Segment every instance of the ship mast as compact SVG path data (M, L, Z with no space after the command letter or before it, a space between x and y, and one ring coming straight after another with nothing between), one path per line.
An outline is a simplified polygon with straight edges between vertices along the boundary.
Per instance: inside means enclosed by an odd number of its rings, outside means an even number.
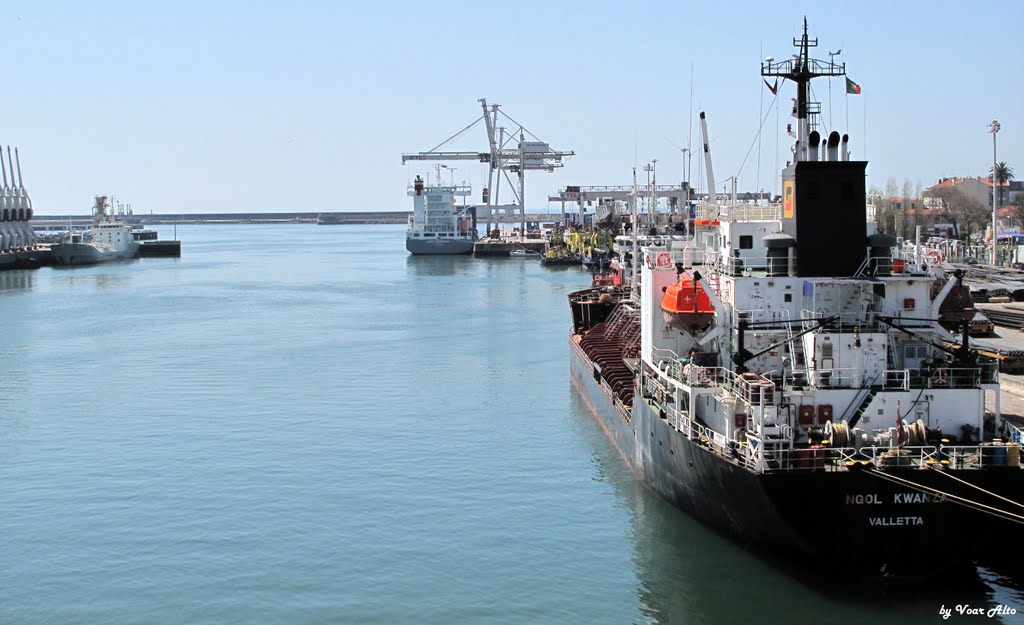
M807 20L805 16L802 37L798 39L794 38L793 45L799 48L799 53L788 59L781 61L776 61L770 57L762 62L761 73L763 77L773 77L791 80L797 85L797 97L793 114L797 119L797 142L794 149L795 161L808 161L809 136L812 124L810 120L811 116L820 114L820 102L810 102L808 96L808 90L811 79L821 77L832 77L845 76L845 63L838 65L832 62L809 58L809 49L818 45L818 38L809 38L808 33Z

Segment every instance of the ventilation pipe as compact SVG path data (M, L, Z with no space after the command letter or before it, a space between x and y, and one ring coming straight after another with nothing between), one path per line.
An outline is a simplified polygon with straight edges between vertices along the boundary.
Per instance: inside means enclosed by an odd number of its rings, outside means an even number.
M829 134L827 143L828 159L830 161L839 161L839 155L838 150L841 139L839 133L835 131L833 131Z
M818 146L820 139L820 135L817 130L810 132L808 155L808 160L813 162L818 160Z
M849 160L848 150L849 134L843 134L840 146L840 160L845 161Z

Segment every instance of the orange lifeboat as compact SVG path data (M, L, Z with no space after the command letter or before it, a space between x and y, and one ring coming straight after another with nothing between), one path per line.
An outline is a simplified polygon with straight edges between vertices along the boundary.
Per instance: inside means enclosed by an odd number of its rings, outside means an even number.
M661 305L666 323L675 328L693 335L699 334L707 330L714 321L715 313L714 308L708 295L700 284L688 273L684 272L680 277L679 281L667 287Z

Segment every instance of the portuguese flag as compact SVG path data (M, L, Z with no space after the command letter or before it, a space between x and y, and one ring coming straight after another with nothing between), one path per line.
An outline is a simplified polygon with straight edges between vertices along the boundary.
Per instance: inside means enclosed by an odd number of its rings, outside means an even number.
M861 94L861 86L851 80L847 76L846 81L846 94Z

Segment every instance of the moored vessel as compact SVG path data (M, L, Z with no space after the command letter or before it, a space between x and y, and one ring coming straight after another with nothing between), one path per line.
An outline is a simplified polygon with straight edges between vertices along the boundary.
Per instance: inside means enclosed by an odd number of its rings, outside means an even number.
M451 255L472 253L477 234L475 207L456 204L456 198L469 196L472 190L466 185L443 184L439 165L436 184L428 185L420 176L416 177L408 192L413 199L413 213L409 218L406 236L406 249L413 254Z
M682 510L758 550L840 568L843 576L928 578L976 559L996 533L990 529L1023 522L1024 476L1020 469L1021 428L1000 414L996 366L971 349L968 336L973 310L956 310L964 274L946 274L919 253L909 255L895 246L895 238L876 232L865 203L865 162L849 160L848 137L832 130L823 138L808 102L808 86L813 77L845 75L845 67L810 58L806 21L796 56L762 65L762 76L786 78L797 85L795 161L782 172L782 203L774 207L720 204L713 195L699 211L694 239L649 238L627 252L634 261L625 280L605 279L568 296L574 322L569 336L571 379L626 462L659 495ZM995 411L986 412L986 396L994 400ZM708 188L715 189L709 158ZM702 113L705 150L709 143Z
M118 212L111 206L107 196L96 196L93 209L93 224L89 231L81 234L69 232L68 241L56 244L51 247L55 265L87 265L116 260L136 258L140 244L135 239L132 228L124 219L124 215Z

